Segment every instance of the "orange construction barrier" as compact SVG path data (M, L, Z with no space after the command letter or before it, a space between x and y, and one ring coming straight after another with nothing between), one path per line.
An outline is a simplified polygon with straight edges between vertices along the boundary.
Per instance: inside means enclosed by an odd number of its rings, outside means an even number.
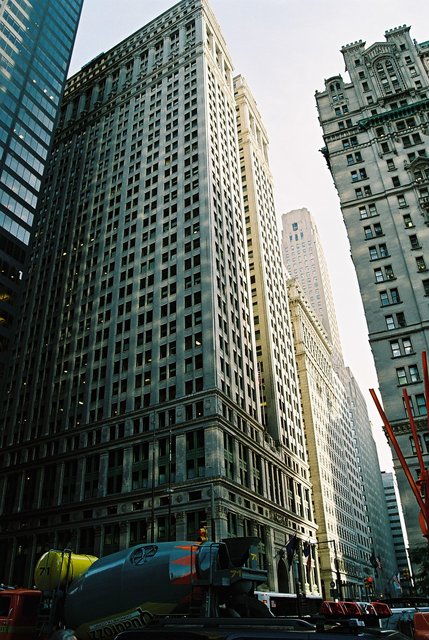
M414 640L429 640L429 612L416 612L414 615Z

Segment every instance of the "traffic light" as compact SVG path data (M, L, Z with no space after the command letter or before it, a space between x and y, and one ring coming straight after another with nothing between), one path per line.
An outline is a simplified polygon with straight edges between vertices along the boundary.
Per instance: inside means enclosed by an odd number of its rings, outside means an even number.
M200 542L204 542L208 540L208 531L207 526L203 525L198 530L198 539Z
M364 583L365 589L370 590L374 589L373 588L373 578L370 576L369 576L364 579Z

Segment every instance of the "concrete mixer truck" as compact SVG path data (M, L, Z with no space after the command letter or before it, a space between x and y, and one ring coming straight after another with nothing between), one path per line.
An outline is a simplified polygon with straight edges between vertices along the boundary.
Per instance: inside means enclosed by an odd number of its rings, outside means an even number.
M109 640L124 631L145 627L155 616L180 615L212 618L225 616L270 617L270 611L252 595L255 587L266 579L266 572L254 567L256 555L251 551L260 541L256 538L234 538L216 542L173 542L141 544L98 559L92 556L77 555L69 551L49 551L40 558L35 569L35 589L0 589L0 640L32 640L38 636L49 637L55 629L70 628L78 640ZM42 625L38 612L38 606L47 597L51 600L46 621Z

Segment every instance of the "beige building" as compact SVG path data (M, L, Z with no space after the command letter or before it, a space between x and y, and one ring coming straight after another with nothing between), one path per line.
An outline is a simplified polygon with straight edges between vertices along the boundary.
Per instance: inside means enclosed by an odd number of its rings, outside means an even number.
M314 545L310 547L311 553L308 571L303 568L302 552L304 543L313 545L316 540L316 528L305 523L314 520L311 494L310 477L299 396L299 384L295 361L292 330L286 286L286 276L283 264L274 205L273 184L268 162L268 142L267 135L255 102L244 79L238 76L234 82L237 111L239 154L242 180L252 307L254 324L258 374L257 378L259 395L261 402L261 419L271 444L286 452L285 461L289 477L274 479L274 487L279 481L292 500L297 517L290 513L285 517L284 525L293 531L300 542L299 551L294 557L293 572L289 570L284 558L284 546L287 541L281 537L275 540L274 590L295 593L297 580L303 593L318 593L320 588Z
M306 208L292 210L282 215L282 255L288 273L292 277L297 279L304 294L322 323L332 347L331 359L339 370L344 365L342 349L329 273L322 245L314 218Z
M345 550L344 570L350 577L352 585L351 590L354 596L363 586L363 579L356 581L357 576L372 577L377 595L390 591L390 578L395 568L394 553L376 446L364 397L350 369L344 365L329 274L323 250L314 218L306 208L288 212L282 216L283 231L282 238L283 255L288 271L299 283L299 287L326 332L327 346L330 353L330 378L338 407L342 416L341 423L344 429L344 438L336 443L339 448L335 454L328 446L327 451L333 456L331 463L335 474L337 470L337 460L342 448L346 459L350 451L354 451L347 483L342 486L345 493L349 484L353 516L356 522L356 535L351 546L348 529L339 527L339 546ZM325 417L325 428L330 440L338 431L336 414L332 413L332 425L328 424L331 417L329 411ZM320 400L314 392L309 399L318 406ZM375 557L380 558L383 569L375 567ZM313 421L304 414L306 429ZM326 443L316 438L316 449L319 443L324 450ZM319 467L311 462L312 473ZM323 491L319 499L324 500ZM325 479L319 478L322 485ZM341 478L337 482L341 487ZM319 384L316 388L324 388Z
M319 528L317 536L323 594L325 598L337 597L341 599L360 599L364 596L363 583L365 575L364 566L372 548L363 500L364 493L355 442L351 434L351 428L346 391L334 369L331 358L332 348L324 328L306 299L297 281L293 279L288 282L289 297L295 340L295 345L308 450L309 456L315 513Z

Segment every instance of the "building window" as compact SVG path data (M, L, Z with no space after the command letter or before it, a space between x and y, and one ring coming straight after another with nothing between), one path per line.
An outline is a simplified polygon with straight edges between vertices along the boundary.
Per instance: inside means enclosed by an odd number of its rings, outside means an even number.
M411 247L411 249L416 250L414 249L419 249L421 248L417 235L414 234L409 236L410 243Z
M398 327L405 327L406 325L405 314L402 312L398 312L396 315L396 323Z
M343 145L343 149L347 149L351 147L356 146L358 145L358 141L356 136L352 136L352 137L345 139L344 138L342 143Z
M381 268L378 268L374 270L375 282L379 283L384 281L385 280L383 272Z
M418 369L417 365L410 365L408 368L408 375L405 367L401 367L396 369L397 377L399 385L404 385L410 383L420 382L420 378Z
M385 275L385 279L387 280L391 280L395 279L395 277L392 266L391 265L387 265L384 267Z
M406 199L404 195L399 195L397 196L398 204L399 208L404 208L408 206L407 203Z
M381 306L387 306L390 304L390 300L387 291L380 291L380 298Z
M412 345L411 339L408 337L402 339L402 345L404 354L406 355L413 354L414 352Z
M399 293L398 294L398 289L394 288L392 289L390 289L390 294L392 302L392 304L396 304L400 302Z
M360 219L364 219L378 215L377 214L377 209L375 204L370 204L368 205L359 207L359 211Z
M378 236L382 236L383 235L382 228L380 223L375 223L374 225L370 226L366 226L364 227L364 231L365 239L371 239Z
M387 167L388 171L392 171L396 169L395 164L393 159L388 159L387 162Z
M360 188L355 189L355 194L357 199L370 196L372 195L370 186L368 184L366 187Z
M400 303L401 301L399 297L399 293L397 288L393 288L388 291L380 291L379 295L380 297L381 306L387 306Z
M365 168L362 168L362 169L351 171L351 181L354 182L366 179L368 178Z
M392 357L397 358L406 355L414 354L414 353L410 337L406 337L399 340L390 341L390 346L392 354Z
M401 367L396 369L397 378L399 386L400 385L405 385L407 382L406 371L404 367Z
M410 382L419 382L420 378L418 369L417 365L411 365L407 368L409 369L409 374Z
M400 312L394 315L389 315L385 316L385 318L386 326L387 330L393 330L397 328L404 327L406 326L405 317L404 313Z
M400 346L398 341L390 341L390 346L393 359L394 358L400 357L402 355L401 353Z
M424 290L424 294L425 296L429 296L429 279L425 280L422 281L422 282Z
M377 247L371 246L373 247L369 247L370 260L377 260L381 258L389 256L388 255L387 248L385 244L382 244Z
M423 272L427 270L424 258L423 256L418 256L417 258L416 256L416 261L417 269L419 272Z
M400 180L398 176L393 176L392 179L392 183L393 187L399 187L400 185Z
M404 225L406 228L410 228L414 227L411 216L409 214L405 214L404 216L403 214Z
M396 67L396 62L392 59L383 59L382 61L378 61L375 65L375 71L379 82L382 89L385 94L391 94L397 91L401 88Z
M386 326L387 330L393 330L396 328L395 325L394 317L391 315L387 315L389 316L385 316L385 318Z
M421 416L426 415L427 415L427 409L424 394L417 394L415 397L417 411L417 415Z
M405 149L410 147L414 145L421 144L422 140L420 134L416 133L413 134L404 136L403 135L402 140L403 146Z

